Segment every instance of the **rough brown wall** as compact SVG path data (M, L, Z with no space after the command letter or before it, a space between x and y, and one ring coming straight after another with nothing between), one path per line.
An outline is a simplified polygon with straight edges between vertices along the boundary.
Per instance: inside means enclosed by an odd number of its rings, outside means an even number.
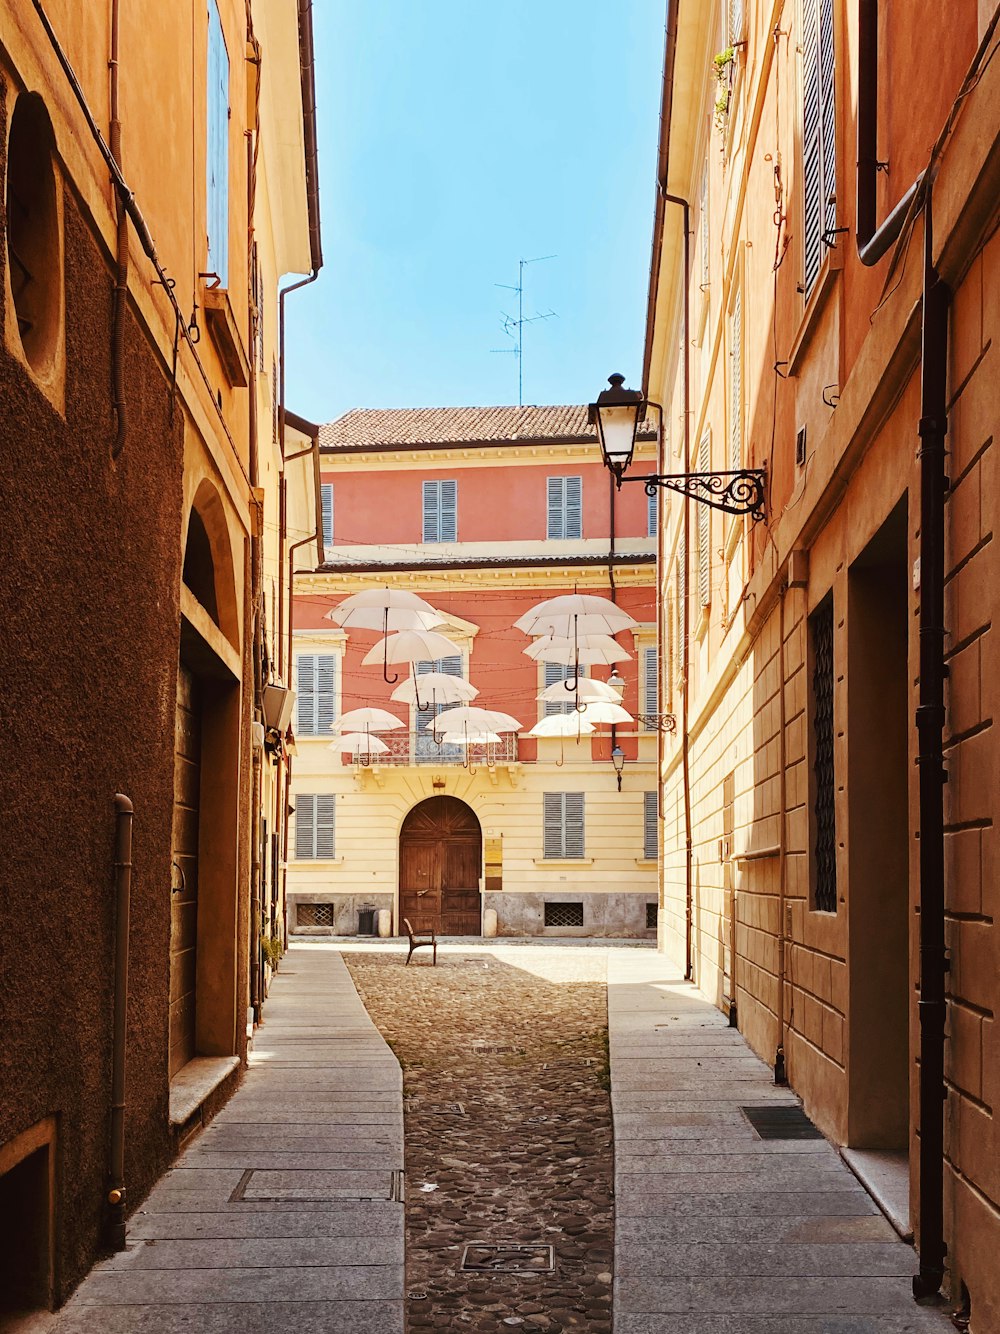
M167 384L141 329L129 315L125 367L131 426L126 450L116 464L109 457L114 425L110 401L111 278L107 261L67 187L65 191L66 417L61 418L18 362L0 350L0 475L5 513L0 589L4 628L0 648L5 711L3 928L5 937L3 986L0 990L0 1144L50 1113L59 1116L57 1286L63 1298L91 1264L98 1244L108 1139L112 1001L114 793L125 792L135 804L128 1036L127 1179L131 1206L144 1194L169 1158L166 1061L173 720L179 613L182 435L180 413L169 421Z

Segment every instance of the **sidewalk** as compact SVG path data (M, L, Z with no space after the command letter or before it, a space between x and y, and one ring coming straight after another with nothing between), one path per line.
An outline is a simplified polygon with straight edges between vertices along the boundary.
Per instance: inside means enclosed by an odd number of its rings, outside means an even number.
M365 1012L339 954L297 945L275 978L244 1083L225 1108L184 1153L129 1222L128 1250L95 1267L56 1320L53 1334L328 1334L401 1334L403 1327L402 1082L398 1064Z
M752 1054L737 1031L657 954L608 952L608 1004L616 1167L615 1334L863 1334L944 1333L954 1328L942 1312L915 1305L909 1283L917 1265L914 1251L901 1241L834 1149L824 1139L759 1139L738 1107L799 1104L792 1092L774 1087L770 1070Z

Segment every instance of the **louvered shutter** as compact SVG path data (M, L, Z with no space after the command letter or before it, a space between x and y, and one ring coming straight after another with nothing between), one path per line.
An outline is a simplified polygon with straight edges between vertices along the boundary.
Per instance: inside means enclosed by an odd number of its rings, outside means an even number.
M577 792L562 793L564 800L564 857L571 859L583 859L585 843L584 832L584 794Z
M683 656L685 649L687 634L687 569L686 562L678 555L677 576L677 584L678 588L677 603L678 630L677 639L679 650L678 677L683 669Z
M218 276L222 288L228 288L228 192L229 160L228 142L229 128L229 63L218 6L215 0L208 0L207 129L206 157L207 167L206 215L208 248L207 271Z
M324 736L332 734L336 708L336 658L331 655L317 655L316 666L316 735Z
M582 539L582 476L569 476L564 479L565 485L565 507L564 536L568 539Z
M643 857L647 860L656 860L658 855L657 794L655 790L644 792L644 822Z
M744 23L744 11L743 0L729 0L729 45L733 46L742 40Z
M647 536L652 537L657 535L658 513L658 492L647 496Z
M663 676L664 690L663 709L669 712L673 704L673 685L675 670L675 642L674 627L675 601L672 589L667 588L666 603L663 623L664 645L664 664L665 670Z
M559 540L565 537L564 524L565 512L563 478L559 477L548 477L547 482L547 539L552 540Z
M553 540L582 538L582 476L548 477L547 482L547 538Z
M699 601L702 608L710 604L710 555L711 507L701 504L698 510L698 587ZM711 466L709 437L702 438L699 453L699 471L708 472Z
M737 289L732 309L730 325L731 380L730 459L730 468L735 471L742 467L742 434L743 430L742 395L742 312L741 291Z
M708 169L707 163L703 170L700 193L700 222L701 284L703 288L707 288L710 281L709 243L708 186Z
M335 798L333 794L322 794L315 796L315 857L319 859L332 859L335 854Z
M656 647L643 649L643 713L647 715L654 715L658 713L658 657ZM655 724L646 722L644 726L645 730L655 730Z
M433 739L432 731L426 727L449 706L438 704L432 707L416 710L416 727L417 731L416 750L417 757L429 760L437 760L462 757L462 747L451 743L437 746ZM430 672L436 672L463 678L463 661L461 653L434 660L421 660L416 663L416 672L418 676Z
M571 678L575 672L573 666L554 663L544 663L544 683L546 687ZM570 713L575 707L575 696L572 692L566 691L566 701L544 701L544 716ZM586 667L581 667L578 674L581 678L587 676Z
M332 483L323 483L321 488L322 498L322 526L324 547L329 548L333 542L333 509L334 489Z
M819 29L819 46L820 64L819 91L821 107L821 147L822 169L821 203L822 231L833 231L837 224L836 191L837 187L836 166L835 50L833 0L820 0Z
M299 654L297 658L296 683L296 732L303 736L316 734L317 703L316 698L316 655Z
M821 126L818 9L818 0L802 0L803 38L803 124L802 139L804 207L804 284L807 296L818 274L821 262L823 221L824 211L821 205L822 176L821 163Z
M440 540L440 486L438 482L432 481L424 481L422 489L423 507L422 540L426 543L436 542Z
M439 483L440 489L440 535L439 540L443 542L453 542L457 540L457 480L444 480Z
M563 793L544 793L543 798L543 858L547 860L563 857Z
M297 859L308 859L315 856L315 796L299 794L294 797L295 821L295 855Z

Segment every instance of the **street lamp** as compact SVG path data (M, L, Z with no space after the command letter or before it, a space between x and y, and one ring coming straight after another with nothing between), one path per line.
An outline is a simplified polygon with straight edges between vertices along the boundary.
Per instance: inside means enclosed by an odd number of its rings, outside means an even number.
M659 488L672 490L726 513L740 516L747 515L755 522L766 520L766 472L762 469L754 469L672 474L648 474L626 477L625 473L632 461L636 433L648 407L656 408L662 421L662 405L644 399L641 391L624 388L624 376L615 374L609 377L610 388L602 391L588 409L588 422L596 426L604 463L612 473L619 490L624 482L641 482L648 496L655 496Z
M617 788L620 793L622 786L622 776L625 760L624 754L620 746L615 745L611 753L611 758L617 777Z

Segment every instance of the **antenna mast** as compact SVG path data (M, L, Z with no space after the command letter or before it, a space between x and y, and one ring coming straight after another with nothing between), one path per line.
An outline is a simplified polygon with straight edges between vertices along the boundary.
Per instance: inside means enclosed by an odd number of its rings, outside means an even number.
M518 301L518 313L516 318L503 312L503 330L515 343L514 348L495 348L494 352L512 353L516 357L518 368L518 406L523 406L523 328L526 324L557 317L557 313L551 310L528 317L523 316L524 271L525 265L556 259L557 255L548 255L540 257L519 259L518 285L514 286L499 283L494 285L516 293Z

